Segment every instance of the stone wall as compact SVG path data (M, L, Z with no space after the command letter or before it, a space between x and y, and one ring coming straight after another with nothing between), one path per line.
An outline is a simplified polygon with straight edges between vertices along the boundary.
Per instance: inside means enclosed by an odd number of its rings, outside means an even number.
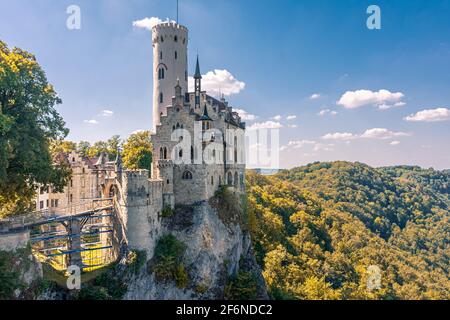
M28 230L25 230L25 231L13 233L4 234L0 234L0 251L4 251L11 252L15 251L18 249L22 249L27 247L30 239L30 234Z

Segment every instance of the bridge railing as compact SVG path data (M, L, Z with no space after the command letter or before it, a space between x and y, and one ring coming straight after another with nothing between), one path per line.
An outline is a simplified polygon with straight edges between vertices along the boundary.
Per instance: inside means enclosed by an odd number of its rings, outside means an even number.
M31 212L0 220L0 232L12 229L19 229L26 226L46 221L63 217L67 217L90 212L113 206L113 198L97 198L95 199L87 199L78 203L54 210L42 210Z

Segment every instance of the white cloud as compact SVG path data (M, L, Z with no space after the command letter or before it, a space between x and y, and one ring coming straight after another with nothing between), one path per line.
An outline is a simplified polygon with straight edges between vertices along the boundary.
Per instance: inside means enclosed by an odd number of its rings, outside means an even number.
M406 105L406 103L401 101L396 103L395 103L391 105L387 104L382 104L378 106L378 109L381 110L386 110L396 107L401 107Z
M333 151L334 144L325 144L317 143L316 145L315 143L314 150L315 152L320 151Z
M334 133L329 133L323 136L322 139L327 140L336 140L347 141L352 140L357 138L358 136L351 133L346 133L348 132L341 133L338 132Z
M306 145L311 145L315 144L315 141L307 140L299 140L295 141L289 141L288 146L288 147L292 147L296 149L301 148Z
M102 111L100 114L100 116L106 117L110 117L114 115L114 112L110 110L105 110L107 109L103 110Z
M338 114L338 112L328 109L323 109L325 110L321 110L318 114L320 116L324 116L329 115L334 116Z
M281 115L277 115L273 117L272 116L271 120L279 121L283 118L282 117Z
M392 131L384 128L375 128L371 129L367 129L364 133L360 134L356 134L345 132L328 133L321 138L327 140L331 140L344 141L348 142L351 140L362 138L371 139L381 139L383 140L388 139L392 139L396 137L406 137L412 135L409 133Z
M210 95L217 96L223 95L228 96L238 93L245 89L246 85L244 82L238 80L227 70L223 70L215 69L214 71L210 71L203 75L202 76L202 89L207 91ZM191 77L189 77L189 91L192 92L194 91L194 79Z
M320 98L322 96L318 93L315 93L310 96L310 100L315 100Z
M234 109L235 112L237 112L243 121L253 121L257 119L258 117L256 115L250 114L246 111L242 109Z
M166 20L163 20L157 17L152 17L150 18L146 17L146 18L139 20L134 21L133 24L134 27L139 28L146 29L151 31L153 27L159 24L166 22L176 22L167 18Z
M400 144L401 142L396 140L391 142L390 143L391 146L396 146Z
M92 125L96 125L100 123L96 120L94 119L90 119L92 120L84 120L84 123L90 124Z
M289 124L288 127L289 128L293 129L298 128L298 125L294 124Z
M278 129L283 128L283 125L281 123L272 121L265 121L267 122L257 123L256 123L252 125L248 128L248 130L267 129Z
M374 129L369 129L364 132L361 136L361 138L380 139L390 139L396 137L403 137L412 135L410 133L400 132L396 132L383 128L372 128Z
M377 92L366 90L348 91L341 96L340 100L336 103L342 106L347 109L352 109L357 108L368 105L373 105L378 107L382 106L381 110L386 110L387 106L395 105L400 106L404 103L400 101L404 96L404 94L400 92L393 93L387 90L383 89Z
M285 118L288 120L288 121L297 119L297 116L295 115L290 115Z
M406 121L419 122L434 122L450 120L450 109L446 108L438 108L434 109L428 109L420 111L414 114L412 114L404 118Z
M139 134L137 133L145 132L145 130L139 129L140 130L136 130L130 133L132 134L129 135Z

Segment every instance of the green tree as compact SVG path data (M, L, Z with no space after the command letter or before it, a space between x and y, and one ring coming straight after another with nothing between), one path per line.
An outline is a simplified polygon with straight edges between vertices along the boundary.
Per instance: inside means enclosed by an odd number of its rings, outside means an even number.
M139 169L145 169L150 170L152 161L152 146L149 131L141 131L131 135L125 143L123 147L123 161L126 168L134 170Z
M52 156L52 157L56 157L58 155L62 153L69 153L73 151L76 151L77 146L75 142L64 140L52 140L50 144L50 152Z
M70 174L70 170L63 162L54 163L49 150L49 146L52 140L63 140L68 133L65 123L54 107L62 102L53 88L48 81L44 72L32 54L18 48L9 49L5 43L0 41L0 216L17 213L29 207L37 184L50 185L57 190L63 188Z
M89 153L90 147L91 149L91 145L89 142L85 141L81 141L77 144L76 151L84 157L87 157Z

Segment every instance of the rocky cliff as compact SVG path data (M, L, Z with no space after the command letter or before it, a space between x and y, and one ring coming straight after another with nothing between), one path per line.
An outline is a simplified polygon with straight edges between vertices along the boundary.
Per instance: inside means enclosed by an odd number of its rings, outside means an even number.
M254 258L249 234L245 230L242 221L243 209L239 207L228 206L220 199L214 198L208 202L203 202L190 206L176 208L168 217L163 218L163 238L170 236L184 249L181 255L173 258L181 260L172 263L170 259L165 259L163 255L158 255L158 245L154 257L141 267L136 274L129 275L127 280L128 286L124 299L206 299L239 298L240 281L248 281L243 285L252 287L251 292L242 293L250 298L267 298L264 280L261 275L261 271ZM160 274L159 265L166 270L176 264L174 278L170 274ZM161 258L166 260L161 263Z

